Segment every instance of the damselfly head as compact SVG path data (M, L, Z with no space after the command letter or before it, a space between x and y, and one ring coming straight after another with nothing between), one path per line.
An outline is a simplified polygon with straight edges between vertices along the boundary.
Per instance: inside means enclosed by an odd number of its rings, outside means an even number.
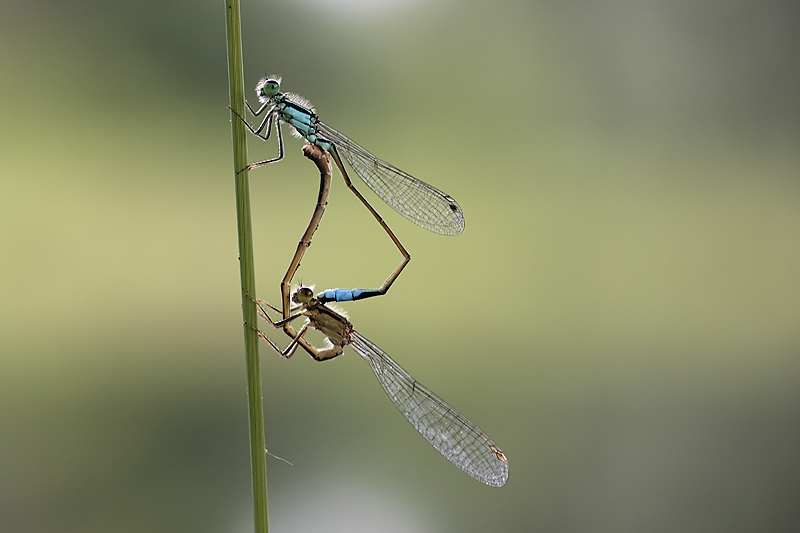
M314 295L313 291L313 287L305 286L299 286L295 291L292 297L292 301L296 303L308 303L312 299Z
M263 77L258 83L256 87L256 92L259 99L263 102L271 98L280 92L280 87L281 77L272 75L274 76Z

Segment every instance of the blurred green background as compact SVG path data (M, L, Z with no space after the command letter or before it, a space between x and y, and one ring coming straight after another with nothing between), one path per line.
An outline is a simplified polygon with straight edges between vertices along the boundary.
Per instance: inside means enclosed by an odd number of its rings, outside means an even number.
M502 490L480 485L443 460L399 415L354 352L322 365L300 353L287 362L262 345L267 447L294 465L268 458L270 521L275 532L690 531L797 531L800 521L800 11L794 1L599 1L314 0L274 2L245 0L242 7L247 98L261 75L281 74L284 88L312 100L324 120L380 156L456 197L466 213L467 230L456 239L435 236L413 226L369 194L414 258L386 297L346 306L355 327L489 433L510 458L510 481ZM1 343L0 372L0 530L9 532L252 531L252 513L223 2L33 1L0 5L0 220ZM276 303L279 283L314 206L319 175L300 154L301 142L288 138L286 161L251 173L258 295ZM399 261L398 253L336 175L328 211L297 277L320 288L378 286ZM252 141L250 160L275 154L276 145Z

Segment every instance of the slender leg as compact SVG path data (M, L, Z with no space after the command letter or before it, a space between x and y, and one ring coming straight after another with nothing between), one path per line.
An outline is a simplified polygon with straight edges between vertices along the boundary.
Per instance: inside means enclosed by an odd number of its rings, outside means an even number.
M303 311L297 311L303 307L299 305L292 307L291 311L294 311L288 317L274 321L269 315L265 308L268 308L278 313L281 313L281 311L264 300L249 298L257 304L259 316L275 328L281 328L286 324L304 315Z
M229 106L231 110L245 125L251 133L264 140L268 140L271 132L272 121L275 116L271 108L257 129L252 128L248 121ZM275 127L278 136L279 152L277 157L264 160L250 164L239 172L245 170L250 170L275 162L280 161L284 156L284 148L282 132L279 119L275 118ZM258 112L254 112L247 102L248 109L256 116L266 107L264 105ZM266 134L260 134L266 127Z
M281 350L274 342L269 339L267 335L257 328L252 328L257 331L258 335L282 356L288 359L292 356L299 344L305 348L314 358L316 354L309 350L317 350L302 338L311 323L307 321L297 332L290 328L292 340L285 350ZM276 312L282 312L264 300L256 299L254 301L258 308L258 314L270 324L274 328L284 328L286 331L286 324L304 315L302 311L296 312L280 320L273 321L265 308L269 308ZM302 307L299 305L292 308L292 311L296 311Z
M251 170L255 168L279 161L284 158L284 146L280 120L276 118L275 120L276 124L275 126L279 147L279 153L277 157L249 164L246 168L247 170ZM267 124L267 135L263 137L250 128L252 132L261 138L268 139L270 127ZM271 123L272 115L268 115L266 121ZM263 125L259 128L263 127Z
M270 102L268 101L262 104L262 106L256 111L253 110L253 109L247 100L245 100L245 104L248 109L253 116L256 117L260 115L270 104ZM272 110L271 108L270 111Z
M271 132L271 127L274 113L270 112L267 115L256 130L252 131L255 135L265 140L269 139ZM261 133L266 127L266 133L262 135Z
M246 296L252 301L258 305L259 311L260 316L274 325L276 323L269 316L264 307L266 307L274 311L279 314L282 314L282 310L279 309L273 306L264 300L254 299L248 295ZM301 307L299 305L293 307L292 311L295 311Z
M281 350L267 335L255 326L248 324L248 326L255 330L258 333L259 337L265 341L284 358L289 359L294 353L298 345L302 346L310 353L312 357L316 358L316 348L307 343L302 337L308 329L310 322L306 322L300 329L285 350ZM271 325L278 327L273 323L270 320ZM264 313L262 316L266 316ZM313 352L309 350L310 348Z
M316 348L303 338L311 323L307 320L297 332L292 331L292 340L286 349L282 350L264 333L256 327L248 324L252 328L258 333L258 335L283 357L287 359L293 355L298 345L302 347L311 357L317 361L323 361L331 359L343 353L342 346L333 345L331 342L328 347L320 349ZM277 312L281 311L264 300L254 300L258 307L259 315L275 328L285 327L286 324L304 315L303 311L297 312L282 320L273 321L267 312L265 306ZM296 306L294 309L302 308L302 306Z
M257 129L254 129L245 118L240 115L228 105L229 109L243 122L250 132L262 139L268 140L270 135L273 116L274 118L273 107L269 110L266 116ZM268 104L266 102L258 111L254 111L248 102L245 102L247 107L253 116L256 117L261 114ZM265 136L260 133L266 128L267 129Z

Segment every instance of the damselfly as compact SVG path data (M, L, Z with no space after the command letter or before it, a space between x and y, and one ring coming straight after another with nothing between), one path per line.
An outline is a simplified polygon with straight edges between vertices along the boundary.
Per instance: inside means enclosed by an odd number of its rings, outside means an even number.
M503 486L508 478L508 462L506 456L485 433L434 393L418 382L380 348L354 330L345 315L325 305L327 302L351 300L355 296L342 289L324 291L314 296L311 287L301 286L292 295L293 306L288 317L274 322L267 312L267 308L277 312L282 312L263 300L257 300L260 316L277 328L300 317L306 317L306 321L295 334L288 347L283 351L259 330L259 335L284 357L290 358L299 344L317 361L327 360L342 354L345 346L349 346L368 362L386 393L398 409L426 440L446 458L469 475L488 485L498 487ZM310 327L319 330L328 338L327 347L318 349L302 337Z
M284 150L281 123L290 124L294 133L330 152L350 189L369 207L367 201L357 192L348 176L341 159L340 152L363 181L391 207L413 222L433 232L445 235L456 235L462 232L464 227L463 213L459 205L452 197L381 160L346 136L320 121L313 106L306 99L294 94L280 92L280 77L272 76L261 79L256 87L257 96L262 105L256 111L246 102L248 110L256 117L266 112L265 119L254 129L245 119L241 117L251 132L266 141L270 136L273 118L276 122L279 148L279 153L277 157L250 164L247 168L251 169L278 161L284 157Z

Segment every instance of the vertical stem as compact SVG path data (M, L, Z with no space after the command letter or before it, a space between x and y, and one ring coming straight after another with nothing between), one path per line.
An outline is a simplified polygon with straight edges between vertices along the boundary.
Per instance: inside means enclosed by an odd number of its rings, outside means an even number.
M258 353L258 335L254 327L257 323L255 282L248 170L243 170L247 165L246 132L243 123L231 113L239 251L243 314L249 412L250 440L255 527L255 533L268 533L266 469L266 461L260 367ZM240 116L244 116L244 89L239 0L226 0L227 51L228 55L230 105Z

